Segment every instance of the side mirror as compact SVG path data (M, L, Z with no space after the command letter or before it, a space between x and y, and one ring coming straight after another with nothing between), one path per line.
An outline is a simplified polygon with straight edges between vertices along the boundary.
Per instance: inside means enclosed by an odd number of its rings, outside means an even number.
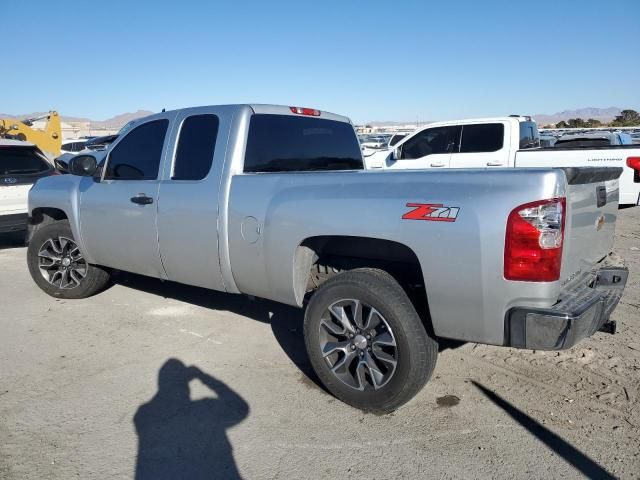
M392 149L390 154L389 157L389 161L394 162L400 159L402 154L401 147L397 147Z
M97 159L92 155L84 155L78 155L72 158L69 162L68 169L70 174L81 176L94 176L98 170L98 166Z

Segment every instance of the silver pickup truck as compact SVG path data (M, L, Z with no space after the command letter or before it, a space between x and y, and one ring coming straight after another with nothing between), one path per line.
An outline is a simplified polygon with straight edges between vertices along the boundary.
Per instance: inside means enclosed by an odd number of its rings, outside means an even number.
M70 161L70 175L40 179L29 194L30 236L27 265L36 284L48 294L62 298L85 298L107 287L112 269L121 270L226 292L261 297L305 308L304 333L309 358L320 380L341 400L362 409L387 413L411 399L429 379L435 366L440 338L533 349L565 349L601 329L611 329L610 315L623 292L628 270L610 254L614 238L620 169L598 168L408 171L364 172L359 143L348 118L314 109L263 105L235 105L192 108L161 113L145 118L113 144L99 163L93 155L81 155Z

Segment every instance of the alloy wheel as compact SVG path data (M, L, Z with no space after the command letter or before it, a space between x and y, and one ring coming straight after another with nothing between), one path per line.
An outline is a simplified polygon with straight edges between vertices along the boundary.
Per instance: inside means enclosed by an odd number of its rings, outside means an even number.
M62 289L69 289L77 287L87 275L88 265L81 252L78 246L72 239L62 236L46 240L39 250L38 255L38 266L43 277L47 282L56 287Z
M343 299L331 304L322 315L319 327L320 348L323 356L332 374L344 384L357 390L378 390L387 384L393 376L397 367L398 351L394 335L388 323L381 313L372 306L355 299Z

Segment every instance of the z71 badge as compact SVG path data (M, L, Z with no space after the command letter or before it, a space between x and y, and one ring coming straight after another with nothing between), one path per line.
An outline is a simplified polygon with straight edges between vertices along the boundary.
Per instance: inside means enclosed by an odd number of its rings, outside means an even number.
M413 209L403 215L401 219L412 220L438 221L447 222L455 222L457 218L460 208L458 207L449 207L442 204L430 204L408 203L405 205Z

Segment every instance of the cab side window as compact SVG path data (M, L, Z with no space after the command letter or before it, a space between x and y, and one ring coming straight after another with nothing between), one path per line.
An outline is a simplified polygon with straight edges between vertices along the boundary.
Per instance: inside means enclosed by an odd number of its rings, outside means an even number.
M115 147L108 157L105 179L122 180L157 180L164 141L169 122L166 118L145 123L130 131Z
M445 127L439 127L423 130L405 142L401 147L401 159L415 159L434 154L444 154L458 151L461 127L457 126L449 126Z
M187 117L183 123L180 133L172 176L172 180L203 180L208 174L212 165L219 125L219 120L216 115L205 114Z
M466 153L494 152L502 149L504 141L504 125L500 123L482 124L464 125L462 129L462 135L460 153Z

